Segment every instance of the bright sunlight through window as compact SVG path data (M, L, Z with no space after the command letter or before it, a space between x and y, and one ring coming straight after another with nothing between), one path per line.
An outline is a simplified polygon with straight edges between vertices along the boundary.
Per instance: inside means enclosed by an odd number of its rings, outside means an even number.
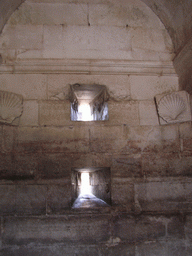
M79 115L79 119L83 121L91 121L93 120L93 116L91 114L91 109L89 104L88 103L84 103L80 105L78 109Z
M89 180L89 173L84 172L82 173L81 174L81 194L90 194L91 192L91 187L89 183L90 183Z

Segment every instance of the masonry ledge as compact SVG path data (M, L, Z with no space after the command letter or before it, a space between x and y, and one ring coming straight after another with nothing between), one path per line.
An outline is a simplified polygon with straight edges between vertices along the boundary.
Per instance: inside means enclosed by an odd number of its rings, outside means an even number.
M70 59L24 59L26 60L21 60L4 63L0 65L0 74L9 73L13 74L14 73L34 74L41 73L61 73L68 74L72 73L79 74L114 74L137 75L160 75L177 76L172 62L170 61L165 62L157 61L146 61L124 60L108 60Z

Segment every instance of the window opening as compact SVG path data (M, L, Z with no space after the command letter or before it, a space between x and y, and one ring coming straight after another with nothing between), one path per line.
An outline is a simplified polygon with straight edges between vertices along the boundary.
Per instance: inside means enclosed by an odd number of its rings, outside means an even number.
M72 208L76 209L79 208L87 208L106 207L110 205L111 204L110 183L110 168L86 168L81 169L73 169L72 172Z
M107 102L109 99L109 95L105 86L101 85L87 85L73 84L75 85L71 85L70 102L71 100L71 120L74 121L101 121L108 120L108 106Z

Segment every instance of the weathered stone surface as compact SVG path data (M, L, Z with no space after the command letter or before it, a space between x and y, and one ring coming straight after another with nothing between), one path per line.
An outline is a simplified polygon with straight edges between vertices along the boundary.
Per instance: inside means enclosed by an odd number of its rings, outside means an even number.
M60 57L80 59L113 59L117 58L118 59L132 59L131 52L131 36L130 32L126 27L98 26L67 26L63 28L63 45L64 51L60 53ZM49 55L50 58L54 56Z
M167 247L166 242L160 241L147 241L147 242L137 245L136 246L136 254L134 255L139 256L169 256L169 254L167 254Z
M132 40L133 49L136 48L144 49L158 52L164 52L167 50L166 47L164 39L164 34L163 36L162 30L154 29L156 30L152 29L135 28L131 30ZM154 45L154 41L156 42Z
M151 217L138 217L138 221L136 218L135 238L136 237L136 242L146 241L154 239L159 239L164 237L165 235L165 226L161 218Z
M93 256L97 256L99 252L97 251L99 250L98 246L90 245L80 246L82 245L72 245L70 246L64 243L54 243L56 244L49 245L39 244L35 244L35 246L28 245L28 246L23 245L15 247L16 246L9 246L5 247L1 250L2 254L2 255L11 256L13 255L16 256L26 255L31 256L52 256L54 252L54 254L59 256L62 255L72 256L76 255L81 256L88 256L92 255Z
M158 119L157 112L156 110L154 101L141 101L139 104L139 113L140 121L140 125L158 125Z
M161 177L166 176L173 177L181 175L181 176L189 171L189 167L186 166L186 172L184 166L182 165L182 161L179 157L179 153L159 153L157 150L158 154L155 152L156 153L143 154L142 157L142 170L145 176L148 177Z
M114 233L115 237L119 237L121 240L121 241L125 242L125 241L129 243L129 244L133 244L135 241L136 237L135 233L135 229L136 225L135 220L133 217L129 216L124 216L120 215L119 217L115 217L117 218L115 222L114 231Z
M139 109L138 103L133 101L127 102L122 102L116 103L118 102L113 102L109 101L108 105L109 113L109 119L108 123L111 125L112 124L120 125L118 124L126 124L130 126L135 126L139 125L139 112L138 107Z
M112 188L111 199L112 201L112 205L117 205L121 206L122 205L126 205L128 211L129 211L133 210L134 196L134 187L130 180L126 180L125 178L112 178L111 184Z
M34 26L30 25L26 25L24 26L22 25L12 26L6 25L3 31L3 36L1 36L0 41L0 48L5 48L18 49L21 51L25 51L25 49L41 49L43 46L43 26L41 25ZM27 38L26 36L27 33Z
M15 11L9 20L8 24L15 25L21 24L24 25L28 24L37 25L42 25L40 24L49 25L61 25L59 24L67 25L65 24L72 25L87 25L87 8L86 4L68 3L63 3L63 2L52 4L47 4L46 2L36 3L26 2L21 5L19 9Z
M0 214L3 215L8 214L6 215L11 215L16 213L16 202L15 204L16 196L16 186L14 185L1 185L0 188Z
M25 101L23 104L23 112L21 117L20 120L19 124L23 126L38 126L38 105L37 101Z
M17 128L12 126L5 125L3 126L2 135L2 142L1 147L2 153L9 153L13 151L14 145L16 134Z
M72 154L71 159L72 157L72 167L80 168L87 167L110 167L111 165L112 157L112 153L106 153L100 152L102 153L76 153Z
M177 91L179 87L178 82L178 78L173 76L172 77L166 76L160 76L162 77L156 76L152 76L154 77L148 76L132 76L131 74L130 78L131 92L131 98L137 100L139 100L154 99L155 95L162 93L167 93L175 91Z
M64 178L67 180L70 178L71 164L71 157L70 155L60 154L46 154L42 155L39 161L38 171L37 176L42 179L49 179L49 180L53 179L57 179Z
M3 90L11 92L20 94L23 96L24 100L30 99L31 100L37 100L46 99L46 79L45 75L39 74L1 74L0 77L0 86L1 90Z
M68 244L74 242L81 242L81 244L98 243L96 242L107 241L109 237L109 226L107 216L103 216L103 219L101 216L95 217L84 216L80 217L72 216L65 217L43 217L39 218L35 217L28 218L10 217L5 218L4 223L4 230L3 239L6 244L28 244L37 240L38 238L38 243L42 242L51 244L55 242L67 242Z
M141 154L127 155L123 155L123 154L121 155L113 155L112 164L111 171L112 169L112 176L115 177L141 177L143 176L141 166Z
M39 185L18 185L16 191L16 211L18 215L34 215L45 214L46 212L46 193L47 189L45 186Z
M77 126L71 126L69 127L57 127L51 128L53 127L42 128L40 133L41 139L42 151L45 152L51 153L66 152L88 152L89 150L89 135L90 137L89 127Z
M174 238L183 239L185 238L184 225L184 220L182 220L182 216L179 217L181 218L177 217L173 217L169 219L167 226L167 235L172 237Z
M90 150L93 152L105 152L107 153L112 152L116 152L121 151L126 144L125 138L123 130L123 126L99 126L101 127L96 126L90 128Z
M192 216L190 215L188 215L186 219L185 228L185 234L188 240L189 239L191 242L192 238Z
M50 214L60 214L66 209L70 209L71 207L71 185L67 185L50 185L48 186L47 197L47 213Z
M72 122L70 116L70 107L71 109L70 102L68 101L64 101L60 102L56 101L45 101L40 103L40 108L39 119L40 125L49 126L53 125L56 126L72 125Z
M107 2L103 3L90 4L89 8L89 12L90 24L92 25L123 26L129 25L129 27L140 27L142 23L142 27L147 27L163 28L161 23L160 22L151 11L146 8L142 2L136 2L135 0L134 5L132 2L126 3L128 2L122 2L121 4L117 2L114 3L109 5Z
M190 189L186 189L185 187L185 183L169 181L166 182L151 182L145 183L135 184L135 191L136 197L139 203L141 208L143 211L152 212L176 212L176 213L185 211L191 208L191 200L189 195L191 194ZM187 196L188 200L185 200Z

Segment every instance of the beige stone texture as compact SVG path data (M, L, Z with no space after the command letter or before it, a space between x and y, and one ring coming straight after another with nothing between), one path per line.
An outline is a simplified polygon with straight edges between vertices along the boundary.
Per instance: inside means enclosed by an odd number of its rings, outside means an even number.
M43 26L41 25L36 26L30 25L18 25L14 26L6 25L0 37L0 48L19 49L23 52L27 49L42 49L43 47Z
M127 2L123 1L114 1L110 4L106 3L102 3L90 4L89 7L89 16L90 24L93 25L101 25L120 26L124 26L128 25L128 27L140 27L141 25L145 27L155 28L164 28L159 20L150 9L145 6L142 2L138 1L131 1Z
M49 126L53 126L51 125L57 126L72 125L72 123L70 113L71 105L69 101L44 101L40 103L39 116L39 121L41 126L47 125Z
M60 93L63 93L64 98L68 98L69 88L70 90L70 85L77 83L82 84L88 84L92 85L97 84L104 85L106 86L111 98L115 99L116 100L125 100L130 99L130 88L129 77L126 75L83 75L57 74L52 74L54 75L49 75L47 76L48 86L48 97L49 99L53 99L53 95L54 96Z
M167 51L167 48L166 48L164 35L162 30L152 29L147 29L139 28L139 27L131 30L132 40L132 45L133 49L136 48L143 49L160 52L164 52Z
M163 93L167 93L176 91L179 89L178 78L175 76L135 76L131 75L130 77L131 91L131 97L132 99L141 100L150 99L152 100L158 94Z
M24 101L23 106L23 112L21 116L19 124L22 126L37 126L39 125L38 120L38 112L39 114L38 107L38 103L37 101L33 101L29 100L31 101Z
M140 121L140 125L158 125L158 117L154 101L140 101L139 104L139 113Z
M63 28L63 44L64 52L61 52L61 56L63 56L66 58L81 58L85 59L89 58L100 59L132 59L131 52L131 36L129 31L125 28L114 27L108 26L68 26Z
M53 4L54 3L32 3L29 1L27 1L21 5L19 9L15 11L9 20L9 24L13 25L20 24L25 25L27 24L38 25L42 24L47 25L61 25L59 24L68 25L87 25L87 4L67 3L62 2Z
M64 41L65 39L63 37L63 26L61 25L57 25L59 26L54 25L50 26L44 25L43 30L43 47L44 45L43 54L43 58L63 58L65 57L64 46Z
M115 102L109 101L108 103L109 119L108 123L111 125L112 124L126 124L130 126L135 126L139 125L139 109L138 102L131 101L123 102Z
M2 151L0 152L4 153L7 153L12 152L12 151L14 147L15 140L17 128L13 126L4 125L3 127L2 134L2 142L1 147Z
M0 90L3 90L15 93L20 94L23 96L24 100L32 99L34 100L38 99L38 100L42 99L46 99L47 95L46 90L46 78L44 75L38 74L33 74L35 75L29 74L10 74L12 75L7 74L3 74L1 75L0 76Z
M125 136L123 127L121 126L99 126L101 127L96 126L90 128L90 148L92 152L107 152L105 153L121 151L124 147L126 144Z

